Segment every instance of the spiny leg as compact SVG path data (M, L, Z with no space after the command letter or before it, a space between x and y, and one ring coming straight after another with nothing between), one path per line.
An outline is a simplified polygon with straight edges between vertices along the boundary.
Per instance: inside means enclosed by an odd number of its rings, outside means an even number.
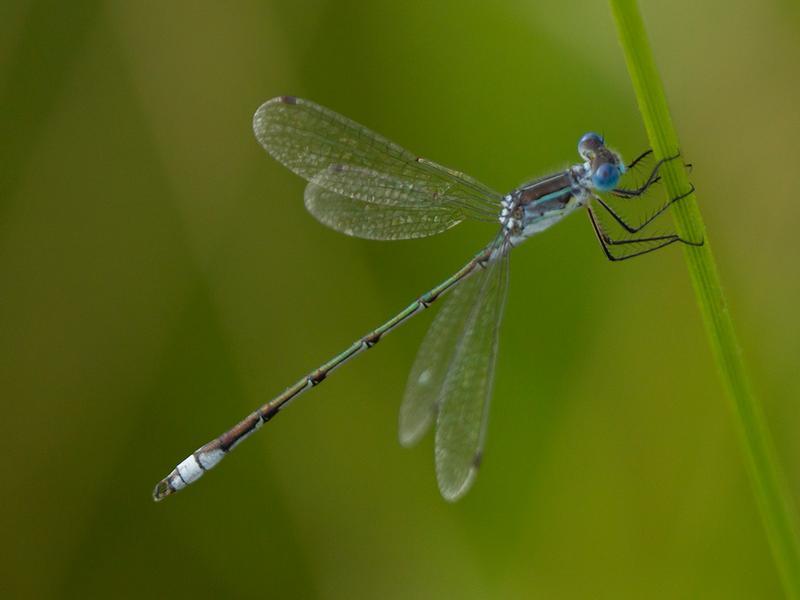
M603 230L591 206L587 205L588 214L594 231L606 256L609 260L614 262L636 257L660 249L676 242L680 242L692 246L702 246L704 242L694 242L681 238L676 234L663 235L624 240L614 240ZM629 254L621 256L614 255L610 250L610 246L623 245L650 242L658 242L655 246Z
M666 162L676 159L680 157L680 152L672 156L661 159L655 164L647 180L639 187L634 189L616 188L610 193L622 198L631 198L640 196L645 193L650 186L660 181L659 168ZM651 150L639 156L631 165L632 167L643 158L648 155Z
M589 217L594 231L600 244L602 249L608 260L616 262L636 257L659 249L676 242L679 238L675 235L666 237L660 244L640 251L625 255L617 256L612 253L609 247L613 241L602 230L591 208L588 208Z
M648 156L653 152L651 148L641 154L628 165L626 166L626 170L630 170L634 168L639 162Z
M653 153L653 149L648 149L640 155L629 164L626 167L626 171L629 171L636 167L638 163ZM693 165L690 163L685 163L684 165L687 169L687 170L691 171Z
M637 233L666 211L674 203L692 194L695 190L694 184L690 184L690 190L669 200L654 213L637 226L633 226L628 223L610 206L598 195L593 195L593 197L628 233Z

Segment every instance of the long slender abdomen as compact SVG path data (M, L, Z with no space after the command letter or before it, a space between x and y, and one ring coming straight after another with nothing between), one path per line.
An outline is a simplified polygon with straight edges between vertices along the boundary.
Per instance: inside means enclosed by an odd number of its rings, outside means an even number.
M153 492L153 499L158 501L184 488L198 479L206 472L218 464L226 454L273 417L292 400L307 390L321 383L329 374L349 360L378 343L384 336L411 317L431 305L440 297L486 262L494 258L494 246L490 245L478 254L451 277L419 298L391 319L355 342L344 351L305 376L278 396L269 401L225 433L195 451L175 467L170 474L158 483Z

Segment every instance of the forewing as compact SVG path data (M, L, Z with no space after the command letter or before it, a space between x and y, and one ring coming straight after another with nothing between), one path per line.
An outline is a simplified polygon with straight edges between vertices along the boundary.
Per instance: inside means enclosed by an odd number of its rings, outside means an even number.
M266 102L255 112L254 131L259 142L277 160L302 177L337 194L366 203L410 207L444 206L459 211L461 218L496 219L499 214L501 195L470 177L419 157L364 127L336 113L307 100L291 97L279 97Z
M346 235L375 240L393 240L418 238L437 234L459 223L461 219L445 209L439 210L424 210L364 203L330 191L310 183L305 190L305 204L310 213L323 224Z
M447 369L437 403L438 411L435 444L435 457L437 478L440 490L446 500L455 501L467 491L473 482L482 457L482 450L486 430L499 338L499 329L505 303L509 271L508 255L504 254L486 267L487 271L481 279L480 288L466 318L451 361Z

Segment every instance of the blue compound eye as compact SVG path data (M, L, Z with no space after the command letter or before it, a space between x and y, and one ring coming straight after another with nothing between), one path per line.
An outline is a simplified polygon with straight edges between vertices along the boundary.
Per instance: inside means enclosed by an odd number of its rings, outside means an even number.
M584 158L588 160L590 157L596 150L604 145L604 138L598 134L593 132L588 132L580 140L578 146L578 153Z
M619 180L620 176L620 171L618 167L610 163L604 163L597 168L592 175L592 182L596 189L600 191L608 191L614 188Z

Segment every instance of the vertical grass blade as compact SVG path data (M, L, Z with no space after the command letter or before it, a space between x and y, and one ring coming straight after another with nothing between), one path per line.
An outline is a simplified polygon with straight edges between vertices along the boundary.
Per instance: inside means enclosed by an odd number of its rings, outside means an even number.
M732 321L722 289L712 251L696 199L693 195L675 205L674 212L677 230L685 239L706 240L703 247L685 247L685 256L712 350L721 374L725 390L730 400L757 503L787 597L800 599L800 544L798 540L794 502L788 493L761 406L752 393ZM610 0L621 44L651 145L658 158L674 155L680 147L671 121L663 89L636 0ZM662 167L661 173L669 195L673 197L689 189L688 177L680 161L670 161Z

